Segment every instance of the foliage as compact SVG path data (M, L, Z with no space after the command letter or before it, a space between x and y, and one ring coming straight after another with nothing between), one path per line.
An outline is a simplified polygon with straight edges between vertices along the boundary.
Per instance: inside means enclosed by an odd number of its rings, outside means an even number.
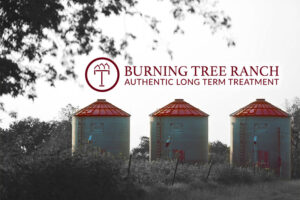
M174 171L176 163L175 160L166 161L168 160L147 161L132 160L132 174L137 182L144 185L149 185L149 186L157 184L161 184L170 185L172 181ZM176 177L176 182L193 184L193 182L203 181L206 174L208 170L208 164L203 165L199 164L187 164L181 163L178 165Z
M23 120L17 121L12 124L8 129L4 130L0 130L0 143L1 147L0 152L1 163L4 162L13 163L24 156L30 156L34 157L38 155L54 155L69 152L70 155L71 149L71 140L72 142L71 133L72 128L70 121L56 121L44 122L29 117Z
M36 119L29 117L25 119L13 122L8 129L5 130L0 128L0 146L1 144L0 154L1 162L13 162L21 158L22 156L27 155L35 156L40 155L45 155L70 154L71 150L72 132L71 118L74 113L78 108L68 104L67 106L61 109L60 116L60 121L52 121L46 122Z
M291 132L292 136L291 145L291 151L292 171L292 177L297 178L299 178L300 176L300 100L299 98L295 98L292 103L286 102L286 107L287 111L291 116Z
M156 34L160 34L159 27L160 19L138 11L136 7L139 1L131 0L112 0L108 1L94 0L8 0L0 2L0 96L9 95L13 97L20 95L26 95L30 100L36 98L35 85L38 79L44 78L53 87L57 80L64 81L70 79L76 79L74 58L79 55L87 55L95 48L111 57L115 57L122 54L129 62L133 59L127 51L128 42L137 38L133 33L125 31L124 37L120 41L117 39L105 34L100 22L105 18L113 16L134 16L142 18L149 27ZM231 26L231 18L213 6L208 7L203 1L197 0L169 0L171 8L171 14L178 24L174 30L174 34L185 33L179 24L187 15L198 15L203 21L203 23L208 25L213 32L220 29L229 29ZM234 41L228 39L228 46L235 45ZM168 49L168 53L172 58L172 50ZM154 38L153 43L157 44L159 41Z
M0 180L0 196L1 200L17 200L21 199L46 200L51 200L55 199L58 200L73 199L82 200L111 199L139 199L144 195L143 191L130 181L123 178L120 173L120 165L118 160L108 159L101 157L97 157L86 154L87 155L81 155L58 157L46 157L38 159L24 159L20 161L12 168L7 168L1 167Z
M225 167L219 170L218 169L217 175L215 178L216 181L221 183L224 184L238 184L253 183L253 178L251 173L249 170L242 168L237 168Z
M221 163L229 163L229 147L225 144L219 141L216 141L209 144L209 148L210 160L214 162Z
M275 178L274 174L267 169L263 169L257 168L255 172L254 173L253 168L244 168L230 167L229 165L225 165L222 167L217 169L216 172L214 179L217 182L228 185L237 184L251 184L256 182L269 181L274 179Z
M74 106L70 104L67 105L63 108L62 108L60 112L60 116L59 119L63 121L65 120L71 122L72 118L72 117L75 113L75 112L79 110L79 107L78 106Z
M43 122L30 117L23 120L16 121L10 125L9 129L0 131L1 150L5 152L5 154L18 155L22 155L29 154L37 150L38 146L45 142L49 138L51 134L51 129L53 129L55 125L51 123Z
M148 196L153 196L158 198L162 195L169 196L171 191L184 192L198 190L202 190L197 192L206 192L217 189L222 189L223 194L232 187L230 185L239 185L244 184L251 185L254 183L259 184L267 181L274 180L272 173L264 170L258 171L254 174L251 168L233 168L226 164L217 164L213 165L211 175L208 181L204 181L210 165L196 164L179 164L176 176L175 185L171 186L172 179L176 162L161 160L150 162L145 160L137 159L132 159L131 173L130 177L124 179L127 174L127 163L122 160L116 160L111 157L100 157L90 154L75 154L73 157L69 155L65 156L49 156L21 159L12 167L0 166L0 199L7 199L84 199L143 199Z
M140 159L149 160L149 137L143 136L139 139L141 139L139 146L133 149L132 152L133 158Z
M220 200L253 200L257 199L272 200L277 199L284 200L299 199L299 190L300 180L296 180L292 181L279 181L265 182L249 185L242 184L228 185L217 185L212 183L198 184L197 187L193 187L189 184L177 183L171 186L162 185L158 184L151 187L145 187L147 194L145 200L181 200L185 199L198 200L205 200L209 199Z
M34 99L36 95L34 92L34 85L37 79L43 77L54 87L55 80L65 80L69 78L76 78L74 71L74 58L75 54L88 54L92 49L93 38L98 36L99 42L99 49L116 57L118 53L114 45L114 40L102 34L102 30L94 26L100 15L108 16L113 15L118 15L136 4L132 0L118 1L111 1L107 4L101 1L94 0L90 1L66 0L68 1L54 0L16 0L0 1L0 43L1 49L0 53L1 81L6 84L1 84L0 96L6 94L14 96L25 94L25 89L30 86L31 90L28 94L28 98ZM60 53L62 56L61 65L65 71L61 72L50 61L44 61L48 58L57 58ZM35 67L30 67L29 63L35 64ZM64 52L59 52L62 48Z
M65 120L66 121L56 121L50 122L56 125L51 130L51 135L44 143L40 144L36 152L33 152L36 154L49 155L68 154L72 153L71 152L72 143L71 145L72 137L72 126L70 122Z
M206 164L196 163L192 164L188 163L181 163L178 165L175 182L178 183L188 184L194 187L199 187L203 185L207 184L207 181L214 184L249 184L274 180L275 178L274 174L270 171L263 169L256 169L255 174L252 168L240 168L232 167L228 164L213 164L211 170L208 180L206 179L209 170L210 164ZM131 175L133 180L142 185L151 186L159 184L164 185L170 185L172 181L173 176L176 163L176 160L165 160L149 161L134 159L131 164Z

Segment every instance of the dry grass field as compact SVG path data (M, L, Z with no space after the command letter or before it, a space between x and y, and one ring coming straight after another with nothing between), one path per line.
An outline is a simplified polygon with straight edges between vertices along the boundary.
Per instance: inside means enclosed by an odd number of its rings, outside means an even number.
M295 181L283 181L267 182L250 185L227 185L221 186L208 183L206 186L202 185L194 186L187 184L179 183L175 183L174 186L156 185L158 186L145 187L147 194L145 199L154 200L152 199L161 200L204 200L208 199L213 200L258 200L262 199L267 200L300 200L300 180Z
M100 199L141 200L208 200L261 200L300 200L300 180L281 180L274 176L273 171L262 169L256 170L254 174L253 168L243 168L233 167L226 163L213 164L210 171L210 164L179 164L177 170L176 177L172 186L176 161L167 161L163 160L150 162L145 160L140 160L132 159L129 175L128 172L128 160L120 159L113 159L110 157L100 157L93 155L80 155L72 156L68 155L63 157L43 157L33 159L30 157L11 164L0 165L0 200L21 200L25 199L48 200L62 200L75 199L96 200Z
M146 192L145 199L154 200L152 199L163 200L194 200L218 199L227 200L256 200L260 199L269 200L300 200L300 180L281 180L275 177L271 172L264 170L257 171L254 176L252 169L238 168L233 168L225 164L219 164L213 165L209 178L206 182L205 178L208 171L209 165L197 165L179 164L174 185L171 185L174 169L175 161L161 161L149 162L133 162L132 167L132 172L131 176L135 177L135 181L141 184L143 189Z

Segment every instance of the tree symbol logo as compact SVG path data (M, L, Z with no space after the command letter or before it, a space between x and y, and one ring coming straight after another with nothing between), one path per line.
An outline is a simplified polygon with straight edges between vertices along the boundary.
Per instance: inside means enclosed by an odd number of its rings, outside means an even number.
M102 63L100 65L96 65L94 68L94 75L96 75L96 72L100 72L101 76L101 85L100 83L99 87L104 87L103 82L103 73L106 72L107 72L109 76L110 72L110 68L108 64L106 62L104 66Z
M102 57L93 60L89 63L86 69L85 74L86 81L89 86L93 89L99 92L105 92L110 90L114 88L117 84L119 80L119 71L118 67L115 62L108 58Z

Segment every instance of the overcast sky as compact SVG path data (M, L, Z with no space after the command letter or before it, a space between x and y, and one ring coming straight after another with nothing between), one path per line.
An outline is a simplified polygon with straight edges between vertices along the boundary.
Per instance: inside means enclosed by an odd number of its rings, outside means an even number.
M230 145L230 123L228 115L258 98L264 98L276 106L284 109L285 98L291 100L296 96L300 96L300 22L300 1L294 0L222 0L217 6L225 11L232 19L233 28L228 32L222 32L212 35L208 27L202 25L202 21L196 16L186 18L182 25L185 30L185 35L172 35L173 28L176 23L169 16L169 9L166 1L153 4L147 0L139 2L138 10L148 12L154 11L163 20L160 25L162 33L157 37L141 19L128 17L117 17L102 21L106 33L120 38L126 32L132 32L137 35L137 39L130 44L129 49L134 59L134 65L280 65L280 86L206 86L174 87L162 86L158 87L142 86L130 87L124 86L123 67L126 63L121 57L114 59L121 71L120 83L112 90L105 93L100 93L89 88L84 79L84 72L87 65L93 58L106 56L95 50L91 55L76 58L76 71L78 75L78 81L58 82L55 89L42 81L38 81L37 86L38 97L34 102L22 97L15 98L4 97L0 98L5 104L7 110L13 110L18 112L18 119L30 116L39 118L43 120L51 120L56 118L60 109L70 103L81 108L101 98L105 99L120 108L131 114L131 148L138 145L140 137L144 135L149 136L150 130L149 114L177 98L182 98L191 104L209 114L209 141L219 140ZM235 39L237 46L229 49L224 38L229 35ZM152 51L152 41L156 37L160 42L156 51ZM174 58L172 61L166 52L169 47L174 51ZM0 126L7 127L11 119L5 118Z

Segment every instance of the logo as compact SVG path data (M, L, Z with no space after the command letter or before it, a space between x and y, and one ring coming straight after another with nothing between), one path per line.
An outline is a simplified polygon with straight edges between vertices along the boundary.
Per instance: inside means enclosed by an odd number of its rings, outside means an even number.
M104 57L100 57L93 60L89 63L86 69L85 74L86 81L89 86L93 89L99 92L105 92L110 90L114 88L117 84L119 80L119 71L118 67L115 62L114 62L110 59Z

